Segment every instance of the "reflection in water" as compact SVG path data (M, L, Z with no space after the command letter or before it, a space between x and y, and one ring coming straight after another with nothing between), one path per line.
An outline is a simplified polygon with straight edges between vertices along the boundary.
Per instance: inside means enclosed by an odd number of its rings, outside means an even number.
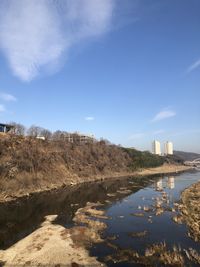
M160 179L160 180L156 182L156 189L157 191L161 191L163 188L162 179Z
M103 235L105 242L93 246L90 251L93 256L104 262L105 257L113 253L119 252L130 248L138 252L143 256L148 245L165 242L170 249L176 244L180 244L185 249L190 247L200 250L200 245L187 236L187 229L185 225L179 225L175 224L171 217L177 213L174 205L180 198L180 193L186 188L200 179L199 173L187 173L178 175L174 178L173 176L161 178L160 176L137 178L110 179L102 182L88 183L43 193L30 195L31 196L9 203L0 204L0 246L5 248L9 246L38 228L46 215L53 214L57 214L58 218L55 223L60 224L66 227L72 226L72 220L77 209L86 206L87 202L100 202L105 205L100 207L106 211L106 215L109 219L102 219L108 226ZM140 266L122 262L115 266ZM111 261L107 266L113 266ZM176 178L176 189L174 180L175 180Z
M87 202L96 202L109 203L110 200L114 203L115 199L119 200L124 198L126 194L121 194L119 188L130 188L132 193L133 193L153 182L149 177L142 178L144 179L127 177L122 179L109 179L102 182L86 183L75 186L65 187L49 192L44 192L32 194L28 197L23 197L20 199L6 203L0 203L0 248L5 248L11 245L37 229L44 220L44 217L48 215L58 215L56 222L68 228L74 224L72 220L77 209L85 206ZM126 195L131 194L128 190ZM108 197L109 194L112 197Z
M189 266L193 267L200 266L194 262L190 263L186 256L185 250L200 251L200 244L191 239L187 234L188 229L185 224L177 224L172 218L176 217L178 213L177 207L177 203L180 199L181 192L192 184L200 180L200 174L192 172L176 175L176 177L168 176L161 179L157 177L158 180L153 182L150 187L142 188L138 192L126 197L126 201L119 201L106 208L106 214L110 219L106 221L108 227L103 234L105 242L101 244L94 245L90 250L91 255L96 257L110 267L128 267L149 266L162 267L164 264L156 262L150 265L147 258L153 255L149 248L155 246L156 250L159 244L166 247L167 251L172 251L177 246L183 252L180 252L185 262L185 265L176 264L167 266ZM138 261L138 255L141 255L141 259L146 261L144 265L142 261ZM148 255L145 260L144 255ZM172 259L175 257L173 253ZM176 180L176 187L175 184L175 178Z
M174 176L170 176L169 178L168 176L168 188L170 189L174 189L175 187L175 183Z
M155 184L155 190L158 191L163 191L164 188L174 189L175 187L175 180L174 176L169 176L168 178L167 176L164 182L163 179L159 179Z

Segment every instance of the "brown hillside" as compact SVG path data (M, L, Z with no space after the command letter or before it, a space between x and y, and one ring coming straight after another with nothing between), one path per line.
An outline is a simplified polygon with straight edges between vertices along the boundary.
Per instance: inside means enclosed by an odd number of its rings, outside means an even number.
M75 182L87 181L89 178L98 176L112 176L112 173L125 173L144 167L153 167L162 165L163 161L160 157L154 156L147 152L140 152L133 149L127 149L112 145L108 145L103 141L79 145L60 140L57 141L53 140L47 141L41 140L31 137L24 137L8 135L0 137L0 194L11 194L14 192L30 192L34 190L51 188L55 185L69 184Z
M129 171L127 166L130 161L130 156L117 147L113 146L107 146L102 143L80 145L76 145L61 141L44 141L29 137L25 138L24 137L6 136L0 138L0 191L12 192L16 190L21 190L35 188L40 188L44 185L61 184L70 182L81 178L87 180L87 177L93 175L109 173L113 171Z

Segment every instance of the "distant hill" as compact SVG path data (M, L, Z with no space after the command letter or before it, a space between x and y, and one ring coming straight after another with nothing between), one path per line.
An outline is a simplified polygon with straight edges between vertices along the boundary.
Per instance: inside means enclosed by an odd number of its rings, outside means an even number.
M175 155L184 160L185 161L191 161L197 158L200 158L200 154L191 152L175 151L174 150L174 155Z

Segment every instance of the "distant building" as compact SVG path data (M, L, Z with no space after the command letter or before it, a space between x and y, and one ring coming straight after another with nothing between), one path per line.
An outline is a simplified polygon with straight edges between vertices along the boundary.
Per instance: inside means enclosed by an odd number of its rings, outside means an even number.
M0 123L0 133L6 133L10 132L13 128L13 126L12 125Z
M45 140L45 137L43 136L37 136L36 138L41 140Z
M95 142L95 138L94 135L90 134L86 135L88 134L82 134L78 132L74 132L76 133L69 133L65 136L65 140L69 141L68 142L80 144L93 143Z
M93 143L95 140L94 135L90 134L86 135L80 135L80 143Z
M160 142L155 140L154 140L152 144L152 153L157 155L161 155L161 149Z
M167 141L165 145L165 155L173 155L173 143L168 141Z

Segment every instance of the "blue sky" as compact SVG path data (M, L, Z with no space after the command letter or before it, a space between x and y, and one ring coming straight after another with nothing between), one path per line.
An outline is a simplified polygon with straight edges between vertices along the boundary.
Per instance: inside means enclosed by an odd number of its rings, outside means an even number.
M69 131L78 131L86 133L93 133L98 138L103 137L115 143L144 150L150 150L152 139L157 139L163 142L169 140L173 142L175 149L189 151L200 152L200 0L170 0L166 1L154 0L50 0L31 1L21 0L2 0L0 4L0 121L4 122L17 121L28 127L33 124L42 126L53 131L59 129Z

